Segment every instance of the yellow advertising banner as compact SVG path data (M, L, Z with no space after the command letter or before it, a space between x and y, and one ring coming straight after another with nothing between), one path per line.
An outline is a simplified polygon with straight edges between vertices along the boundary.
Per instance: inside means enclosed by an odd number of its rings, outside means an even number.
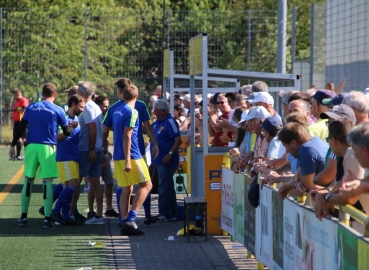
M221 193L222 173L223 157L223 153L218 155L207 155L204 157L205 189L205 199L207 202L207 210L208 234L222 234L222 230L220 225L221 217Z
M187 148L185 145L186 135L182 136L181 135L182 143L180 146L178 151L179 153L180 162L179 163L183 170L183 174L187 174L187 191L190 195L191 191L191 176L189 172L190 172L190 163L189 159L190 155L190 147Z
M202 44L203 36L204 35L200 34L195 37L189 40L189 66L190 72L189 72L191 76L200 75L202 74Z
M369 269L369 242L359 238L358 243L358 269Z
M164 49L164 58L163 65L164 63L163 70L163 77L165 78L169 78L170 76L170 49L166 49L165 51Z

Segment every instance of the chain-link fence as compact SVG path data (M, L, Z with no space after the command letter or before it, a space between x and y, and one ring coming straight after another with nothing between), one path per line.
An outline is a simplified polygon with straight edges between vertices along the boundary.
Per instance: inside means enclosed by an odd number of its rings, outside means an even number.
M316 3L312 5L311 14L311 33L312 37L310 61L311 65L310 67L311 75L310 84L314 84L319 88L324 88L327 82L333 82L336 87L345 79L346 81L344 88L346 92L353 90L362 91L369 86L369 46L368 48L369 36L367 30L369 27L369 1L342 1L328 0L324 3Z
M128 77L140 88L140 99L148 101L151 92L162 80L162 48L173 47L175 54L175 73L188 74L188 40L203 31L209 34L209 66L216 68L274 72L276 68L277 28L277 11L168 11L163 15L162 9L146 11L123 8L71 9L50 8L46 10L36 10L2 9L0 14L1 52L1 126L9 124L11 121L9 109L13 101L11 91L18 87L29 100L34 102L43 84L48 81L55 83L60 91L56 104L63 104L66 98L64 90L82 80L89 80L96 84L98 92L107 95L113 103L117 98L114 92L114 81L121 77Z
M368 1L339 1L327 0L327 29L326 64L326 75L327 81L332 81L336 86L345 78L346 80L345 91L355 90L362 91L369 86L369 36L368 32L369 26L369 5Z

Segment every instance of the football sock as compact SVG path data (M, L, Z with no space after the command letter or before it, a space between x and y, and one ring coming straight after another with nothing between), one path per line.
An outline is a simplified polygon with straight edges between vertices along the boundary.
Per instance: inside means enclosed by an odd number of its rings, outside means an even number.
M148 194L143 204L145 215L146 219L147 218L151 217L151 193L148 193Z
M64 205L67 205L71 203L73 194L76 189L72 186L68 185L67 187L62 190L57 201L53 210L53 211L55 214L60 213L61 210Z
M53 200L53 196L52 181L48 180L49 181L43 181L43 193L44 211L45 217L50 217L51 215Z
M137 212L133 210L130 210L128 213L127 217L127 221L133 221L135 220L137 216Z
M58 199L61 192L63 191L64 187L62 183L60 183L54 187L53 192L53 202L54 202Z
M24 183L21 196L21 209L22 213L28 213L28 210L31 197L32 193L32 189L34 181L34 178L28 178L26 177L24 181Z
M122 193L122 187L119 187L118 185L116 192L116 197L117 207L119 215L119 220L121 220L120 202L120 200Z
M18 141L16 144L16 154L17 152L16 156L19 157L21 153L22 145L22 143Z

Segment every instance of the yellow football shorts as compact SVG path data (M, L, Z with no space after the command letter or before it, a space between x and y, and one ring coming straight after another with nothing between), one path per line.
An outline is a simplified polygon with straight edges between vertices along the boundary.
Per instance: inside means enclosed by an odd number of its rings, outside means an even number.
M73 161L66 161L62 162L57 162L57 167L60 180L63 183L65 183L70 180L75 179L79 179L79 165L77 162Z
M140 183L147 182L145 181L150 181L150 177L148 169L146 164L143 158L136 160L131 160L131 164L132 168L130 172L126 172L125 169L125 160L114 160L114 178L117 180L118 186L123 187L131 186Z

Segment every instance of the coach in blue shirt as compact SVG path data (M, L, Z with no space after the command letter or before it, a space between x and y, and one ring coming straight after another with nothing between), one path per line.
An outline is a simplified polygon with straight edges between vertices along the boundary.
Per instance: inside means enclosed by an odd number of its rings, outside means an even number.
M174 187L173 176L179 164L179 155L178 150L182 142L178 124L174 118L170 115L167 100L159 99L154 102L154 113L157 119L152 125L159 148L159 154L156 158L152 157L152 162L157 170L159 183L158 190L159 197L158 201L159 205L159 214L156 219L163 221L167 221L174 220L176 217L177 208L176 199L176 193ZM152 149L153 144L149 145Z

